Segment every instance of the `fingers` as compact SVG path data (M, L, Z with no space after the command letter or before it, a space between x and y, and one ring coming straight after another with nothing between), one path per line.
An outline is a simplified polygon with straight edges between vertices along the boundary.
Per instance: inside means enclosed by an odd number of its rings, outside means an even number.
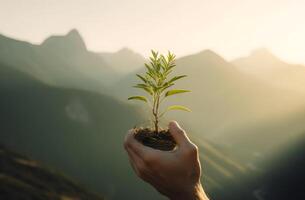
M133 146L127 145L124 142L124 146L128 154L129 158L129 160L133 169L137 175L139 177L145 181L150 183L153 181L153 177L149 174L151 174L149 171L149 167L148 167L146 162L144 158L144 160L131 148L129 148Z
M126 150L129 156L129 160L133 169L138 177L142 178L144 181L146 177L145 178L145 174L144 172L146 171L147 167L144 161L135 153L130 149L129 148L127 149Z
M144 159L151 156L153 154L153 150L152 149L148 147L143 145L134 138L134 130L129 130L125 138L124 145L125 149L129 149L135 153L136 154L142 159Z
M128 149L128 151L126 148L126 150L128 154L128 158L131 165L136 174L139 176L139 171L136 165L137 159L135 155Z
M176 121L171 121L169 124L169 131L177 143L178 145L179 146L191 143L190 139L188 137L185 132L179 125Z

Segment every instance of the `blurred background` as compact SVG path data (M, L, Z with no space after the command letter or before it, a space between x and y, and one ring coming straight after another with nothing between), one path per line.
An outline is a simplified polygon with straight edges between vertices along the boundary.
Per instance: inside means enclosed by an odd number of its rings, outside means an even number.
M166 127L169 120L176 119L199 147L203 171L202 182L212 200L256 200L305 199L305 47L304 1L273 0L263 1L237 0L233 1L219 0L161 0L150 1L130 0L123 1L113 0L29 0L25 1L11 0L0 0L0 199L56 199L65 200L88 199L145 199L149 200L164 199L151 187L136 177L130 166L122 143L126 131L136 125L146 124L150 113L144 105L126 101L128 96L141 93L132 87L137 81L135 74L145 72L144 64L152 49L165 53L169 50L177 55L176 75L185 74L189 77L179 81L176 87L192 90L189 94L170 97L164 106L170 103L180 103L192 109L191 113L172 112L163 119L162 126Z

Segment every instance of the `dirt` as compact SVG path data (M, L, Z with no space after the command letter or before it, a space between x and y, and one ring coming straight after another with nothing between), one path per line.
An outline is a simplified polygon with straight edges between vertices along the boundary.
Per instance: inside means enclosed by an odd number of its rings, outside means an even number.
M176 143L174 139L171 135L169 131L170 130L160 130L157 134L155 131L148 128L136 128L135 131L135 138L144 145L152 148L165 151L169 151L174 150L175 146L176 148Z

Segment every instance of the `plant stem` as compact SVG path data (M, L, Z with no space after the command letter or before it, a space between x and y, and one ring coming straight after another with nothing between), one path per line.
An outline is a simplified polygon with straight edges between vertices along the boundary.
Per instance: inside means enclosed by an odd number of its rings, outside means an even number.
M158 114L159 110L160 99L160 95L157 93L155 97L154 95L153 112L154 120L155 132L158 133L159 131L158 122L159 124L159 118Z
M159 94L157 98L156 113L155 117L156 125L155 124L156 133L158 133L159 132L158 127L159 119L159 115L158 117L159 109L160 97Z
M153 106L152 113L154 117L153 121L155 128L155 132L156 130L156 121L155 117L156 119L155 115L156 116L155 112L156 106L156 94L154 94L153 97Z

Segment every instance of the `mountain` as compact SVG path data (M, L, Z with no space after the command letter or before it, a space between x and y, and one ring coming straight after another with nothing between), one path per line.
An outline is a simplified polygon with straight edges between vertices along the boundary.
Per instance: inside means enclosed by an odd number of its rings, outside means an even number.
M77 30L72 30L65 35L52 36L48 38L40 45L36 45L6 37L7 36L0 35L0 61L4 64L8 65L33 76L42 81L50 85L71 88L79 88L94 91L102 92L106 90L106 86L118 78L117 73L96 53L88 51L84 42L81 36Z
M188 77L178 83L176 87L190 89L192 92L188 94L174 97L172 101L190 106L193 111L191 114L192 118L188 117L188 122L195 127L202 127L198 130L204 130L217 139L217 135L221 136L229 130L254 122L257 124L273 119L277 116L286 116L295 113L303 104L302 99L305 97L289 90L276 88L240 71L239 69L211 50L206 50L193 55L183 57L177 60L176 74L186 74Z
M305 197L304 188L305 190L305 172L304 174L305 160L304 154L305 152L305 148L304 131L300 136L291 142L286 143L281 150L275 152L271 152L266 159L259 164L264 167L264 172L252 182L256 186L255 194L258 198L263 199L273 200L284 199L304 199Z
M65 35L50 36L40 46L0 36L0 142L11 148L28 155L50 166L55 167L92 189L101 193L108 199L142 199L144 195L146 199L163 199L159 194L137 178L133 173L122 145L125 132L136 124L142 123L147 117L146 113L132 105L125 103L128 96L138 92L130 86L137 82L135 73L142 73L144 68L139 69L142 57L127 49L114 53L95 53L88 51L84 42L77 30L73 30ZM171 118L178 120L201 150L201 159L204 170L203 181L211 197L217 199L256 199L252 192L261 185L252 185L252 178L262 170L257 163L265 158L268 153L278 150L280 146L304 132L305 128L304 122L305 118L304 97L302 93L270 83L244 71L209 49L198 53L177 59L176 74L187 74L189 78L179 81L176 88L191 89L192 93L175 97L169 97L165 104L174 103L186 105L192 109L192 113L173 112L165 117L164 122ZM127 70L121 73L121 67ZM128 73L132 68L136 71Z
M0 108L1 112L0 119L2 124L0 132L0 143L4 144L10 148L28 155L48 165L58 169L82 183L87 187L102 194L109 199L140 199L145 194L146 199L164 199L149 186L138 179L132 171L122 144L125 133L136 123L145 118L140 111L111 97L91 92L73 89L66 89L50 86L33 77L14 68L0 63L0 96ZM232 157L211 142L201 138L200 143L203 157L202 163L205 167L206 173L203 180L209 189L209 193L213 196L218 191L223 192L230 185L241 185L243 181L251 171L245 166L239 163ZM236 196L238 192L230 195Z
M227 147L227 151L239 159L239 161L251 167L255 165L255 160L257 160L257 155L263 156L268 152L278 149L284 143L298 136L305 128L304 122L305 118L304 96L298 93L271 85L243 72L214 52L209 50L206 50L193 55L183 57L177 60L176 74L187 74L189 76L177 83L177 88L190 89L192 93L174 97L168 100L176 104L188 105L192 110L192 113L183 113L173 112L166 117L177 118L186 123L196 135L208 137L216 143L221 145Z
M248 162L254 158L257 152L264 153L277 146L290 137L298 135L305 127L303 123L305 110L303 101L305 97L296 92L276 87L246 73L242 72L239 68L227 61L211 50L206 50L195 54L187 56L177 59L177 66L175 70L175 75L186 74L188 77L177 82L176 88L186 89L190 89L191 93L170 97L165 102L165 106L170 104L168 103L185 105L191 108L192 113L172 112L165 117L168 119L176 119L184 123L188 127L190 132L201 137L206 137L221 145L228 147L232 154L240 156L241 161ZM145 69L144 68L130 74L124 79L119 81L112 91L115 91L117 96L122 99L127 99L128 95L139 94L138 90L132 87L137 81L136 73L143 73ZM265 140L264 135L271 139L276 133L277 139ZM252 143L249 147L244 144ZM245 147L241 152L240 147Z
M10 148L32 157L50 166L55 167L92 189L101 193L107 198L116 199L129 198L133 198L138 189L147 192L148 197L152 195L159 196L154 192L149 192L150 188L140 183L133 174L128 162L127 155L125 155L122 143L126 131L132 127L134 122L137 121L141 114L135 109L107 96L85 91L73 89L67 89L52 87L43 83L35 78L6 65L0 64L1 73L0 80L0 93L1 97L0 104L1 116L0 114L1 127L0 142ZM128 186L128 182L134 182L135 185ZM111 157L108 156L111 151Z
M75 29L70 30L65 36L51 36L46 39L41 45L43 47L49 49L47 48L53 49L55 48L59 50L59 51L63 51L67 53L72 53L78 52L87 51L86 45L82 37L79 32Z
M305 66L301 65L294 64L290 64L281 60L281 59L272 54L269 50L265 49L257 49L252 52L249 56L244 57L231 61L236 66L242 71L264 81L277 87L302 93L305 93L304 85L305 83Z
M177 96L179 98L170 97L169 101L176 103L181 103L190 107L194 111L190 114L184 113L181 115L192 115L185 118L187 122L206 131L215 136L226 128L239 124L240 125L249 120L262 120L277 114L285 113L295 111L295 106L300 105L299 97L304 97L293 92L271 86L253 77L242 72L236 67L211 50L206 50L195 54L187 56L177 59L177 66L174 73L177 75L181 74L185 74L189 77L177 82L177 88L190 89L192 92L188 94ZM137 93L138 90L130 87L138 82L135 73L144 73L144 67L141 69L129 74L125 79L119 81L113 90L119 98L126 99L129 95ZM175 116L180 116L180 113L175 113ZM218 122L221 121L221 126Z
M128 48L124 48L114 53L103 52L105 53L100 53L100 55L106 63L114 69L119 73L123 73L124 74L129 73L138 69L143 66L144 66L145 58L139 54L134 52Z
M98 195L88 191L80 185L63 175L59 172L48 168L41 163L28 157L24 156L0 146L0 169L1 173L0 178L0 199L20 200L21 199L41 200L56 199L81 199L102 200L103 198Z

